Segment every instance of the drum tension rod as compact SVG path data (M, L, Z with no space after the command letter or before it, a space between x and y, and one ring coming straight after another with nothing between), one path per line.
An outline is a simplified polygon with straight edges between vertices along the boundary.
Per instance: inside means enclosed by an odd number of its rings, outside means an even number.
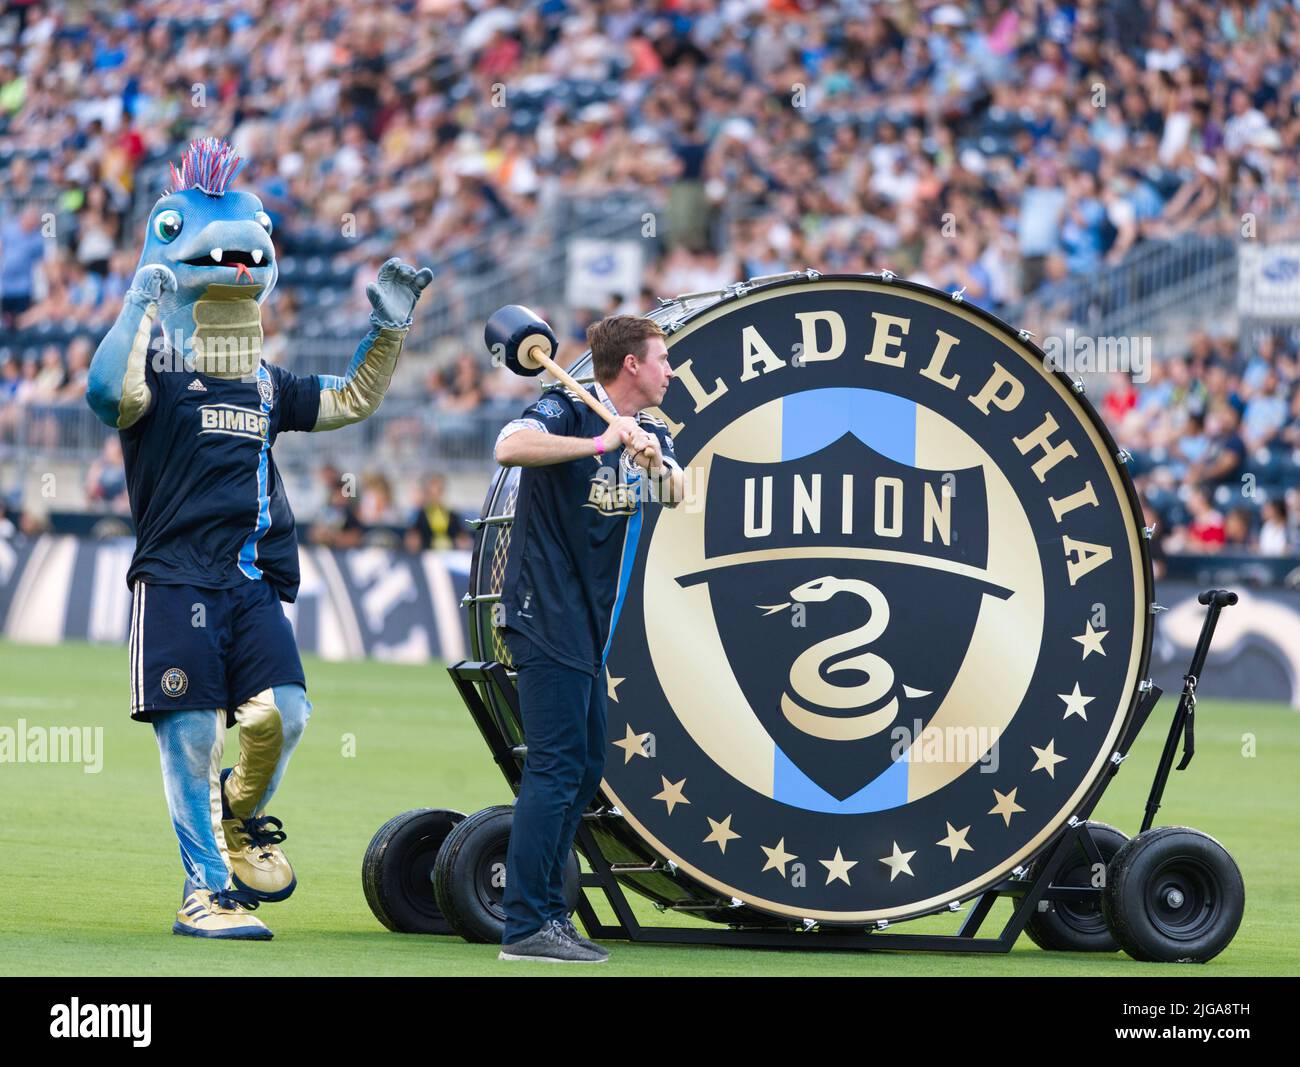
M709 902L698 902L674 904L669 906L671 910L682 912L697 911L708 911L731 907L730 902L719 899Z
M491 515L466 520L466 524L471 528L476 530L484 526L501 526L513 524L514 519L514 515Z
M626 863L609 863L609 869L612 874L638 874L665 873L671 875L675 873L676 866L666 861L654 860L650 864Z

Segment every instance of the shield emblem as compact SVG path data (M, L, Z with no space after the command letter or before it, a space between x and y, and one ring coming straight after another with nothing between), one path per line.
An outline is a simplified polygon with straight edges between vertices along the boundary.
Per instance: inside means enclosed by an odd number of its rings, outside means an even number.
M985 595L1009 597L1011 593L985 579L988 531L987 498L981 468L949 472L923 470L888 459L849 433L820 451L779 464L753 464L718 456L710 474L705 535L706 570L678 579L684 585L707 582L714 616L729 660L746 665L735 673L753 711L786 759L838 801L848 799L890 770L937 711L963 664Z

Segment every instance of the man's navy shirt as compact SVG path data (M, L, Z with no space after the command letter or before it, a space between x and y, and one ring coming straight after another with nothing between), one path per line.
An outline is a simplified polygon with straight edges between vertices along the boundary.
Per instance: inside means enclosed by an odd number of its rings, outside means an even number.
M129 585L139 578L152 585L191 585L208 589L232 588L250 580L266 580L285 601L295 600L300 580L295 521L270 451L278 432L312 430L318 415L320 391L316 376L300 377L263 361L250 378L226 379L190 371L146 369L152 402L144 417L120 432L130 503L136 530L136 547L127 577Z
M596 675L606 658L641 533L643 508L651 502L645 472L623 460L623 447L601 455L541 466L520 468L518 491L501 595L505 628L522 633L554 661ZM533 429L561 436L593 438L607 431L607 423L565 389L551 389L504 429L498 441L519 429ZM643 412L635 416L640 426L658 437L665 465L679 470L666 424ZM597 383L591 392L610 412L618 414L603 388Z

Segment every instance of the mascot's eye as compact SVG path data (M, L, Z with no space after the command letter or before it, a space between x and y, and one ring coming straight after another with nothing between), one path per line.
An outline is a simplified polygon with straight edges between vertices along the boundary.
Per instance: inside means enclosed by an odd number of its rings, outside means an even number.
M154 222L154 230L157 237L164 242L170 243L178 237L183 227L183 220L179 212L172 210L167 210L158 215Z
M272 222L269 216L264 212L260 211L255 214L255 219L265 230L269 235L272 231Z

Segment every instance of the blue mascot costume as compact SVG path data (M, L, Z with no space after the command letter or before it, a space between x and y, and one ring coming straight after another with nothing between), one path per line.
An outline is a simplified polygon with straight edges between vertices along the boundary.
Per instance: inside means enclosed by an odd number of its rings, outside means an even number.
M296 641L280 603L296 599L299 577L294 519L271 453L278 432L331 430L365 419L377 409L389 384L418 300L433 275L390 258L369 287L370 326L343 375L298 376L261 360L262 308L279 275L270 222L257 196L230 187L242 164L229 145L210 138L189 144L171 187L151 210L141 260L121 312L91 362L87 400L100 419L120 433L137 542L128 574L132 605L129 651L132 718L152 723L159 746L166 799L180 846L186 881L173 932L205 938L269 940L272 931L252 912L260 903L284 900L297 882L282 849L283 824L265 813L311 713ZM222 768L226 730L239 725L239 754L232 767ZM151 342L155 323L162 325L161 343Z

